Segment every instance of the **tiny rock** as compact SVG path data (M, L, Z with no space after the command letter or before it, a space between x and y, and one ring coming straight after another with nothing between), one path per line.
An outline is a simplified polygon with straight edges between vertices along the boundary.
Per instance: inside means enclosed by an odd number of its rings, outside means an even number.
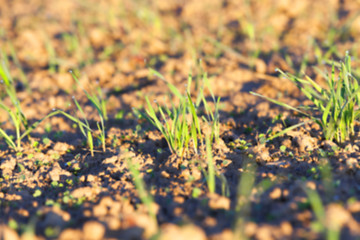
M347 158L346 161L346 165L348 170L353 171L357 171L355 170L359 168L359 164L357 159L355 158L349 157L351 158Z
M162 171L161 172L161 176L165 178L170 178L170 174L164 170Z
M271 191L269 195L271 199L280 199L282 194L282 193L281 189L277 187L278 188L273 189L273 191Z
M208 204L210 208L215 210L218 209L222 209L229 210L230 208L230 199L223 196L221 196L217 194L210 194L209 196L209 200Z

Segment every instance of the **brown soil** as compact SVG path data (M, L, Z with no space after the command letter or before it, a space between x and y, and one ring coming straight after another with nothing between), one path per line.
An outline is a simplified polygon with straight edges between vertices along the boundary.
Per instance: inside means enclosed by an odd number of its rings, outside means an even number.
M329 59L339 60L348 49L354 57L354 70L359 68L360 1L316 0L271 0L255 1L185 0L157 1L33 0L0 0L0 47L9 60L10 71L17 85L17 93L25 115L32 123L55 109L62 109L73 115L78 114L72 95L81 103L93 129L99 119L96 111L71 76L68 70L74 70L83 86L89 90L101 87L106 99L109 119L106 123L107 135L106 153L98 146L92 158L79 128L74 128L73 123L60 115L46 120L23 142L21 154L8 148L4 140L0 138L0 239L148 239L154 236L158 239L238 239L236 221L243 219L243 236L252 239L322 239L327 236L321 232L304 187L314 189L320 194L326 214L326 227L339 226L341 231L340 239L360 239L360 170L359 135L349 142L337 144L323 139L321 129L315 124L309 124L265 144L260 144L259 135L271 130L275 132L307 119L249 94L250 90L278 99L294 106L304 103L304 97L290 81L277 77L276 68L293 73L299 72L303 58L307 58L306 74L321 82L322 78L313 70L312 65L325 69L316 53L329 54ZM144 110L146 96L164 105L169 91L164 81L149 74L149 67L161 72L167 80L183 91L189 72L196 78L207 71L215 95L221 97L220 142L212 147L218 175L215 193L210 195L202 169L206 169L206 153L192 154L182 159L171 153L164 138L152 125L136 117L132 109ZM154 198L152 209L156 214L156 221L150 217L148 208L141 202L127 165L128 159L137 164L149 192ZM238 199L239 179L248 171L255 175L255 183L247 200ZM0 117L3 129L10 133L14 131L7 114L3 111ZM246 209L237 214L238 201L247 202ZM323 177L322 170L331 165L331 178ZM5 96L4 103L11 103Z

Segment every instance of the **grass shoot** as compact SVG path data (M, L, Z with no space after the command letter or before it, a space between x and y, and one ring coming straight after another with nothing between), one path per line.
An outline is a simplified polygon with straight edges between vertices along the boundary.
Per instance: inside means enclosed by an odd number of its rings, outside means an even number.
M100 87L98 90L98 96L94 93L91 94L83 88L80 83L76 75L71 71L71 73L76 82L80 87L81 85L83 92L84 92L88 99L93 105L96 109L98 113L100 120L100 124L98 121L97 123L97 127L99 131L100 132L98 136L97 136L101 143L103 152L105 152L106 148L105 141L106 135L105 126L105 122L108 118L107 115L106 106L106 102L104 99ZM84 115L79 104L75 101L75 103L77 107L82 113Z
M302 126L312 120L321 126L325 140L334 140L339 143L341 143L351 138L355 134L354 127L355 122L359 117L360 111L358 107L360 99L360 89L358 80L352 75L351 68L351 58L346 52L345 60L344 62L338 63L339 69L338 77L336 79L335 66L337 64L332 64L332 70L330 75L326 74L323 74L327 84L327 88L324 88L307 76L303 80L291 74L285 73L280 70L281 75L293 82L314 105L314 106L306 107L311 110L311 114L304 111L299 107L297 108L268 97L252 92L252 94L263 98L269 101L291 110L295 111L310 118L311 120L299 123L284 130L268 139L270 140L283 134L293 129ZM320 113L318 117L318 112Z
M220 99L219 97L216 101L213 93L212 95L215 105L215 111L212 112L203 94L204 85L200 90L195 103L192 100L190 89L192 82L192 76L189 75L186 94L181 94L175 86L165 80L165 78L158 72L152 69L151 72L167 83L170 91L173 95L179 99L179 104L177 107L173 102L171 108L167 106L163 107L156 103L157 107L157 111L155 109L152 105L149 99L145 97L147 104L146 114L139 113L157 128L163 135L167 142L171 152L183 157L189 150L190 144L192 144L195 153L198 153L199 144L204 145L204 140L202 136L202 130L200 125L199 106L202 101L208 118L203 117L204 121L210 125L211 129L211 140L215 139L217 141L219 137L219 119L218 106ZM211 92L210 86L208 82L206 74L203 77L204 82ZM157 113L160 113L161 118L158 117Z

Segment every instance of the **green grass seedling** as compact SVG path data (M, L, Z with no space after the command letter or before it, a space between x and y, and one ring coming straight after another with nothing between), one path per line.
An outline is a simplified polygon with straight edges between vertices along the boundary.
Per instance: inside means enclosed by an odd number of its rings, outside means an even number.
M131 159L127 159L127 164L128 166L133 179L133 181L139 195L139 197L142 203L147 207L150 216L157 224L156 214L153 210L153 205L154 201L152 196L150 194L146 189L146 186L143 179L141 178L139 170L139 165L131 162Z
M49 60L49 69L50 73L54 73L56 72L56 68L58 64L58 60L56 56L56 52L54 47L50 40L49 36L44 33L43 34L43 35L45 43L45 47L48 54Z
M150 69L153 74L166 82L171 93L178 98L180 103L176 106L172 102L171 107L165 106L163 107L156 103L157 107L157 112L152 105L149 99L145 97L147 105L146 114L140 112L140 114L158 129L162 133L168 144L171 152L177 154L182 158L184 154L188 152L190 143L192 143L195 153L197 153L200 144L204 146L204 140L202 137L202 132L200 124L199 107L200 102L203 102L208 119L206 122L211 125L211 140L218 139L219 133L219 123L218 104L221 99L217 99L215 113L212 112L207 103L203 93L204 87L201 88L195 103L192 100L190 91L190 87L192 83L192 76L189 75L186 94L181 94L175 86L165 80L165 78L158 72L152 69ZM204 76L204 80L210 90L207 80L206 74ZM159 118L157 113L158 112L161 118ZM212 94L214 100L215 102L215 98Z
M102 149L104 153L106 149L105 140L106 136L105 125L105 120L109 119L108 118L107 115L106 106L106 102L103 97L102 92L100 88L98 88L98 95L94 94L95 93L91 94L82 87L78 79L76 75L71 71L71 73L76 82L79 86L81 86L83 91L86 95L89 101L93 104L97 111L100 119L100 122L101 123L97 122L97 127L100 133L98 137L102 145ZM76 102L75 102L79 110L81 109L80 105ZM81 110L83 115L85 116L82 110Z
M210 194L215 192L216 183L215 174L215 167L214 167L212 151L211 146L210 137L208 134L206 137L206 143L207 161L208 170L207 177L207 183Z
M37 121L32 124L29 124L27 119L22 110L18 99L16 93L15 84L13 80L7 67L6 60L2 60L0 63L0 76L2 80L6 94L9 98L13 107L8 106L0 99L0 108L4 110L9 115L11 123L12 123L15 129L15 136L8 135L4 129L0 128L0 136L4 138L9 147L13 149L17 152L21 150L21 141L31 133L42 121L50 117L55 115L55 113L51 113L41 119ZM5 55L1 54L3 57Z
M146 97L147 106L146 115L142 115L157 128L162 133L166 140L172 153L175 153L182 157L188 148L188 144L190 140L190 135L188 127L188 123L186 118L187 108L187 99L183 98L178 107L172 106L172 109L168 108L162 109L164 108L157 104L158 110L163 120L163 123L157 116L155 110L152 106L148 98ZM193 131L190 132L193 133Z
M209 81L207 75L208 74L204 72L203 79L204 84L210 92L213 101L215 105L215 108L213 112L207 102L203 93L204 89L204 85L201 90L199 94L198 99L201 99L205 109L205 111L207 118L203 117L203 118L211 128L211 134L210 138L212 142L214 139L217 144L219 140L220 124L220 119L219 110L220 96L216 99L211 89ZM198 100L197 100L197 104L200 101Z
M90 149L91 156L94 156L94 148L92 132L93 132L88 121L84 112L82 108L73 95L73 99L75 104L81 114L82 114L84 121L83 123L78 117L75 117L69 114L64 111L60 110L55 111L55 112L63 115L77 124L81 132L87 141L88 145Z
M303 188L307 195L311 206L314 212L315 218L316 216L316 221L312 223L312 227L317 231L322 233L325 234L327 240L336 240L340 239L341 226L338 225L336 220L332 219L329 220L322 202L320 197L316 190L311 189L307 187L303 187Z
M28 79L25 73L24 72L20 62L16 54L15 49L12 43L9 43L8 45L11 52L11 56L13 60L14 63L19 70L20 72L20 78L22 82L26 88L26 89L30 94L31 92L31 88L30 88Z
M240 179L238 184L237 193L237 201L235 209L235 214L234 235L234 239L248 239L245 233L245 226L246 220L250 213L250 199L251 193L255 183L255 176L256 166L254 162L248 161L243 162L243 171Z
M261 97L271 102L309 117L313 121L320 125L326 140L334 140L340 144L354 135L354 127L355 121L360 117L360 111L358 107L360 99L360 92L359 81L351 74L351 57L346 53L345 59L344 63L338 63L340 66L338 77L336 80L335 69L335 64L332 64L332 71L330 75L324 74L322 75L326 78L327 88L323 88L309 77L307 75L305 79L301 79L291 74L284 73L280 70L281 75L290 80L299 88L308 99L312 101L314 106L306 107L312 111L311 115L299 108L301 107L296 108L289 105L253 92L251 94ZM275 135L267 140L270 140L295 128L304 125L310 121L306 121L290 127ZM320 113L320 118L315 114L318 112Z

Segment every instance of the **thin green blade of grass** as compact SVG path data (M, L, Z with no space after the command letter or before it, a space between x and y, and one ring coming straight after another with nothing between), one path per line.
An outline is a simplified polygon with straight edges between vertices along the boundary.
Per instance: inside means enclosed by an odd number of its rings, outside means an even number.
M82 108L74 96L73 95L73 100L78 110L79 110L82 115L85 122L87 126L90 126L88 121L87 120L86 116Z
M87 121L84 123L78 118L74 117L71 115L61 110L58 110L52 113L55 115L56 114L61 114L63 115L74 122L78 125L83 135L86 139L90 149L91 155L92 156L94 156L94 147L93 143L92 130L89 125ZM85 131L84 129L86 129L86 133ZM85 118L84 120L86 120Z
M93 137L90 131L87 131L87 133L86 137L90 150L92 158L94 155L94 150Z
M26 75L16 54L15 49L12 43L9 43L10 53L11 51L11 56L16 66L20 71L20 77L28 92L31 93L31 89L30 88L28 79Z
M310 115L296 108L289 105L276 100L262 95L251 91L250 94L260 97L269 101L283 107L297 112L309 117L311 117Z
M2 60L0 66L0 75L6 86L11 86L12 82L13 82L10 74L7 69L5 60Z
M195 107L191 99L191 97L189 93L187 93L188 101L188 105L190 109L190 115L191 113L193 123L192 126L194 126L191 132L193 137L194 144L197 148L198 143L197 145L198 133L200 137L201 135L200 123L196 112L196 111ZM195 147L195 152L197 152L197 150Z
M248 239L245 232L245 226L246 220L250 212L250 199L251 193L255 183L255 176L256 166L253 162L248 160L243 162L242 172L239 181L237 188L237 200L235 208L235 223L233 227L234 233L236 239Z
M266 141L270 141L278 137L283 135L292 130L304 125L313 121L314 120L307 120L307 121L296 124L285 129L266 139Z
M104 117L103 114L102 109L101 111L101 106L100 102L97 97L89 94L88 91L85 90L80 83L79 79L78 78L73 71L70 71L71 74L74 79L79 86L81 86L81 87L83 91L87 97L89 99L96 109L100 116L100 117Z
M134 184L138 192L139 196L140 199L147 208L149 213L149 214L154 221L157 222L156 215L152 207L154 201L151 195L147 192L144 181L143 180L140 175L139 168L138 164L132 164L131 159L127 159L127 163L131 174L132 175Z
M106 121L108 120L108 116L106 106L107 101L103 100L103 94L100 87L99 89L98 87L98 92L99 98L103 101L100 101L101 111L103 115L104 120Z
M92 130L89 125L84 123L77 118L61 110L56 110L55 113L64 115L66 117L72 121L76 123L84 129L84 128L88 131L92 132ZM86 138L86 134L85 131L82 131L82 132Z
M207 162L208 171L207 178L208 188L210 193L214 193L215 191L215 170L213 162L212 150L211 147L210 137L208 134L206 137L206 144Z
M175 152L173 140L169 134L166 129L162 124L156 115L155 111L147 97L145 97L146 102L148 107L146 111L148 116L147 117L145 113L143 116L147 119L155 126L156 126L158 130L162 133L165 138L165 139L167 142L171 152ZM171 135L171 132L170 133Z
M151 68L149 68L150 74L154 75L158 77L165 82L168 86L168 87L174 95L180 99L184 98L183 97L181 93L179 91L174 85L167 81L163 75L157 71Z
M105 129L103 121L102 120L100 124L98 123L100 122L97 122L97 126L99 131L100 131L100 140L102 144L102 148L104 153L106 149L105 140L105 135L103 129ZM100 125L101 124L101 127Z
M334 224L328 224L329 221L326 220L327 216L326 215L325 209L318 193L314 190L310 189L306 187L303 187L303 188L307 195L309 199L310 204L314 212L317 222L315 222L316 226L321 232L325 232L327 240L337 240L340 238L340 234L341 226L337 225L336 223Z
M306 187L303 188L307 195L309 199L309 201L311 205L317 220L323 224L325 223L325 216L326 216L324 207L320 198L320 197L317 192L313 190Z
M27 130L23 132L24 133L20 136L20 140L22 139L32 132L40 123L49 118L57 114L57 112L54 112L50 113L44 117L39 120L38 120L31 125L30 126Z
M5 140L8 145L9 146L14 149L17 150L17 146L7 133L2 129L0 127L0 134L4 139L5 137Z

